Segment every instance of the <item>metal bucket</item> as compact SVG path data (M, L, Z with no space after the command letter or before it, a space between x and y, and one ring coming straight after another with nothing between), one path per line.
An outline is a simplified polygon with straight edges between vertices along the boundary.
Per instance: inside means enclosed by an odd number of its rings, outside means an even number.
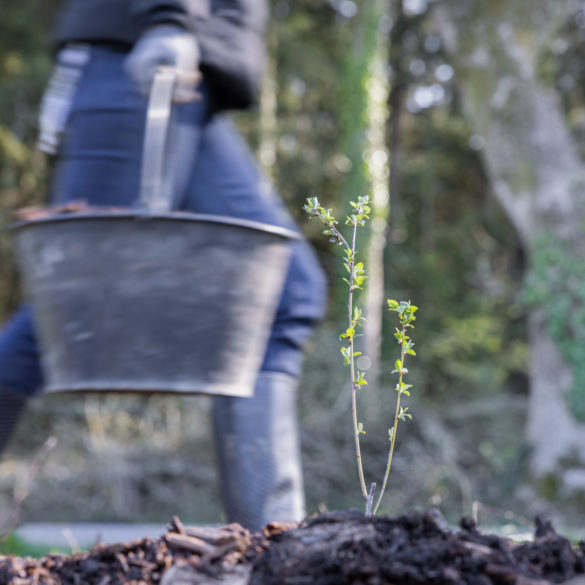
M160 153L148 155L146 147L141 208L135 211L100 211L55 215L13 225L17 258L23 277L25 290L32 303L48 392L85 391L177 392L237 396L251 396L255 379L261 364L289 264L291 239L299 236L288 229L244 220L169 211L169 199L160 196L160 177L145 178L146 166L161 168ZM161 89L168 93L157 101L154 89L149 114L159 123L161 102L170 104L168 83ZM147 124L145 144L152 140L152 124Z

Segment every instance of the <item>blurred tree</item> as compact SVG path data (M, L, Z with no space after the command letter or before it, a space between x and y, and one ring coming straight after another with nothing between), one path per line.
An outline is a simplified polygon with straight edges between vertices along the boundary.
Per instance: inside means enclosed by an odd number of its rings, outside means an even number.
M2 277L0 281L0 323L19 301L16 270L14 265L9 235L4 230L12 220L11 210L42 198L44 187L45 171L43 161L34 148L36 137L36 116L38 101L49 71L50 56L48 48L46 23L51 21L57 5L55 1L43 2L39 0L5 0L0 7L0 110L0 264L2 268Z
M364 86L366 94L366 122L365 147L362 155L365 165L365 192L370 194L372 211L366 246L364 250L368 277L366 282L364 303L366 320L364 328L364 352L369 360L368 369L368 382L375 387L379 385L381 353L383 332L383 312L386 308L384 298L385 288L384 252L387 242L387 234L390 209L389 156L386 138L389 115L388 105L389 83L388 67L389 51L388 34L390 30L390 3L385 0L378 0L371 5L370 27L366 34L373 38L374 42L367 64L367 75Z
M563 110L562 102L551 83L544 79L540 66L543 56L559 38L559 30L582 9L580 2L547 0L504 2L450 0L437 5L434 16L445 46L452 57L467 113L475 133L473 138L480 146L492 189L518 232L531 266L526 295L531 304L528 313L528 337L531 353L528 437L533 450L530 467L537 476L554 473L562 462L572 478L585 461L585 428L566 397L572 393L583 394L585 379L575 367L583 364L585 331L583 312L585 277L582 260L585 255L585 166Z
M521 402L526 392L523 315L517 301L523 258L514 229L490 194L491 180L498 177L480 158L487 153L488 130L500 132L491 120L463 115L462 96L470 111L464 62L474 51L450 58L427 16L432 0L271 0L270 70L259 110L237 117L271 178L314 243L331 278L331 312L318 341L329 335L332 343L315 343L307 364L304 410L310 414L305 422L315 460L309 462L326 485L320 497L327 504L343 490L343 470L329 464L342 449L346 417L340 385L335 382L338 349L335 336L346 299L345 285L339 285L340 259L326 241L317 222L307 222L301 209L306 196L316 195L339 216L346 214L346 200L375 190L369 162L382 161L377 179L385 178L388 161L378 152L390 149L392 214L388 245L383 255L387 296L410 299L421 308L416 337L419 354L413 372L418 404L440 411L445 432L457 447L456 462L471 479L473 498L481 498L488 483L497 484L475 439L465 440L465 425L476 433L478 418L455 419L455 412L473 412L475 403L500 392L506 405L511 394ZM11 209L43 197L44 167L34 156L36 109L50 63L45 36L57 2L49 0L3 0L0 10L0 222L9 223ZM585 52L576 52L583 30L576 25L570 34L554 40L540 65L543 87L570 86L566 73L557 63L559 56L572 56L571 73L578 78ZM19 298L6 235L0 241L0 319ZM501 455L517 433L517 423L508 434L501 432L509 413L481 418L487 443ZM575 134L585 134L584 97L577 84L563 94ZM381 390L397 348L390 333L383 340ZM399 491L402 501L445 492L430 483ZM500 465L518 482L516 454ZM385 392L376 406L384 413L393 393ZM520 69L507 65L511 80L500 83L501 95ZM382 145L379 131L389 113L386 145ZM388 68L380 63L387 41L391 43ZM486 17L485 31L506 32ZM490 90L490 69L476 72ZM454 64L462 82L463 95L454 82ZM489 14L504 10L498 2L489 6ZM421 416L420 435L427 433L427 419ZM388 108L382 99L390 77ZM458 3L446 1L447 18ZM443 446L433 438L427 442L438 450ZM318 479L307 485L310 498ZM484 4L470 0L469 11ZM443 482L453 481L449 467ZM391 18L382 16L391 3ZM528 39L532 25L525 17ZM573 259L567 269L580 267ZM372 430L373 442L380 436ZM385 330L392 331L390 319Z
M271 21L267 35L267 43L268 51L265 75L259 101L257 157L267 177L272 177L276 160L278 131L277 126L277 106L278 88L276 76L276 58L279 35L279 31L281 24L278 20Z
M279 106L277 119L280 133L287 127L289 115L295 116L297 142L300 148L297 158L305 158L317 148L326 165L305 170L307 174L318 170L322 174L302 195L318 194L325 205L334 208L336 216L343 217L348 213L348 201L364 194L371 195L373 214L369 232L362 236L359 246L361 258L366 263L369 278L365 287L364 302L366 306L365 344L370 363L369 382L375 384L380 349L384 279L383 253L389 208L388 185L388 156L385 143L385 128L388 111L386 101L388 89L387 45L390 22L388 0L367 0L359 4L350 0L332 0L307 6L302 2L291 4L280 1L275 4L273 30L277 29L277 76L284 79L277 98ZM333 286L331 313L343 320L346 309L346 296L341 287ZM276 179L284 190L294 187L296 178L287 173L286 152L277 164ZM305 98L299 105L310 105L299 111L287 93L291 90ZM311 134L303 137L304 118L312 119ZM296 78L287 89L286 79L294 72ZM267 120L267 111L263 108L260 121ZM319 191L319 183L324 180L323 191ZM330 146L325 143L330 138L335 140ZM268 87L275 88L269 77ZM328 135L319 133L322 126ZM273 151L270 147L260 152ZM333 187L335 192L328 196Z

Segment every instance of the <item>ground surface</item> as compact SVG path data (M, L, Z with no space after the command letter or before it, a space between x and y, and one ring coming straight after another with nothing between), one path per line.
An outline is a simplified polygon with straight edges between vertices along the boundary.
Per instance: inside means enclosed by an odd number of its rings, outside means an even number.
M17 557L0 557L0 584L27 585L37 584L50 585L209 585L223 583L233 585L428 585L456 584L483 585L545 585L551 583L585 585L585 543L574 545L557 533L549 523L536 520L534 541L517 543L508 539L481 533L470 520L462 520L460 529L454 530L448 527L439 513L434 510L423 510L399 517L365 518L361 513L352 511L326 514L299 525L273 524L266 526L262 534L251 534L237 524L216 528L186 527L175 517L161 538L148 538L128 543L95 546L90 551L70 556L50 555L37 560Z

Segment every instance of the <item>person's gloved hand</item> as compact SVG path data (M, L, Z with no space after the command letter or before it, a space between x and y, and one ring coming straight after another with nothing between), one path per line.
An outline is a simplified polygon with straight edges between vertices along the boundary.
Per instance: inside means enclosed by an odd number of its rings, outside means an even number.
M194 101L199 97L195 89L200 78L199 67L199 47L195 36L179 26L167 24L155 26L145 31L136 43L126 59L125 64L126 72L135 83L143 94L148 95L156 69L160 66L173 66L177 72L177 81L173 98L177 102L185 102Z

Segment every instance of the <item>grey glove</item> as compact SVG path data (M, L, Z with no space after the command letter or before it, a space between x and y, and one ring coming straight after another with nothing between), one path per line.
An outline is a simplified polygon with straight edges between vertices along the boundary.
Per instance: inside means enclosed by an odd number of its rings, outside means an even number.
M181 27L173 25L157 25L145 31L139 39L126 59L125 64L126 72L144 95L148 95L156 69L160 66L171 66L175 68L177 73L177 82L173 98L177 102L187 102L196 100L198 95L195 89L200 78L199 67L199 47L195 36Z

